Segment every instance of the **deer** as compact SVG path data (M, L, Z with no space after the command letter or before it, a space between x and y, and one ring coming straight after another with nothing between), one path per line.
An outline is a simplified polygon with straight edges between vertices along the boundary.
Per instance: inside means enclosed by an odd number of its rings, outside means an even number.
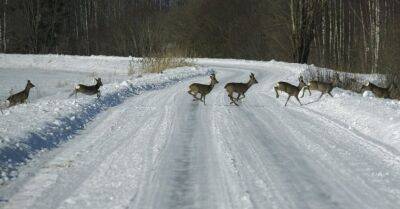
M335 75L332 82L326 82L314 81L310 81L303 89L303 90L301 98L304 96L304 93L306 89L309 91L309 95L311 96L311 91L309 90L316 90L321 92L321 94L318 99L319 101L324 94L329 94L332 98L333 96L331 93L331 92L335 86L336 88L339 82L340 83L339 75L337 74L335 74Z
M380 98L390 98L390 87L386 88L383 88L375 85L375 84L368 82L367 84L362 86L361 91L362 92L369 91L373 92L374 95Z
M224 88L225 88L231 101L230 104L235 104L237 107L238 105L239 104L235 103L241 99L245 98L245 94L250 87L254 84L257 84L258 82L256 79L254 74L252 73L251 72L249 81L246 83L230 83L226 84ZM235 98L233 97L233 93L238 93L237 98ZM239 97L242 96L244 97Z
M287 93L288 95L288 97L284 106L287 106L287 104L290 98L293 96L296 98L300 105L301 106L302 104L299 99L298 96L302 89L307 86L304 82L303 78L301 75L299 78L299 82L298 86L293 85L289 83L281 81L276 83L274 87L274 89L276 93L276 98L279 98L279 95L278 90L282 92L282 91Z
M188 93L194 97L193 101L194 101L198 100L203 101L204 105L206 105L205 100L206 95L210 93L214 87L215 84L219 83L217 79L216 80L216 76L213 72L210 77L211 80L209 85L197 83L194 83L189 86L189 90ZM200 94L201 95L199 99L196 94Z
M18 104L27 103L27 100L29 96L30 90L32 88L36 86L30 82L32 81L28 80L26 86L24 90L10 96L6 99L8 104L8 107L10 107L14 106Z
M80 93L88 95L92 95L97 94L97 98L100 98L101 94L99 88L104 85L103 84L101 80L101 78L95 78L96 84L94 85L89 86L81 84L76 85L74 91L68 96L70 97L75 94L75 98L77 97L77 93Z

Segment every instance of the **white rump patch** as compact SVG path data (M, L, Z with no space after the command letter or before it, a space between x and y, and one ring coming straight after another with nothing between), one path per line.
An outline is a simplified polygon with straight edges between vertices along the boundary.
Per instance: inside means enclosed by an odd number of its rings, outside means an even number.
M7 99L6 101L0 102L0 109L4 109L8 107L10 104L10 103Z
M75 87L76 90L80 89L80 86L78 85L76 86Z
M279 83L277 83L276 82L275 87L279 87Z

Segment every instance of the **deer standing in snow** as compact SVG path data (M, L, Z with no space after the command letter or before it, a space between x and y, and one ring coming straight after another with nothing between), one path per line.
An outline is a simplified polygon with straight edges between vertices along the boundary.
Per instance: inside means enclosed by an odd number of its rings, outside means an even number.
M15 94L13 94L7 98L5 102L0 103L0 111L3 115L3 113L2 109L14 106L18 104L26 103L29 96L30 90L32 88L36 86L30 82L32 81L28 80L26 86L24 90Z
M7 98L8 104L9 102L8 107L10 107L19 104L28 102L27 101L28 96L29 98L30 89L36 86L30 82L32 81L28 80L26 86L24 90L15 94L14 94Z
M89 86L81 84L76 85L74 91L68 96L70 97L75 94L75 98L77 97L77 93L80 93L88 95L92 95L97 94L97 97L100 98L101 94L100 90L99 89L103 84L101 80L101 78L95 78L96 84L94 85Z
M297 86L295 86L289 83L281 81L275 84L274 89L276 93L276 98L279 98L279 95L278 90L282 92L282 91L287 93L288 95L285 105L286 106L291 96L294 96L300 104L301 106L302 104L299 99L298 96L302 89L307 86L304 82L302 76L300 76L299 79L299 85Z
M310 81L307 85L303 90L301 98L302 97L303 97L306 89L308 90L310 95L311 95L311 91L309 90L316 90L321 92L321 94L318 100L326 93L332 97L334 96L330 93L333 89L335 87L341 82L338 74L335 74L335 75L332 82L326 82L314 81Z
M237 107L238 105L236 102L243 98L245 98L245 94L248 89L254 84L258 83L253 73L252 74L251 72L249 81L246 83L229 83L225 85L225 88L228 93L229 99L230 97L231 103L229 104L235 104ZM238 94L237 98L235 98L233 97L233 93L237 93ZM242 96L244 97L239 97Z
M390 98L390 87L386 88L384 88L377 86L372 83L368 82L367 85L363 85L360 92L369 91L373 92L374 95L380 98Z
M216 78L215 74L213 72L210 77L211 80L209 85L204 84L194 83L189 86L189 90L188 93L194 97L193 101L198 100L203 101L203 102L205 106L205 98L207 94L209 94L212 90L215 84L219 83ZM196 94L200 94L201 95L199 99Z

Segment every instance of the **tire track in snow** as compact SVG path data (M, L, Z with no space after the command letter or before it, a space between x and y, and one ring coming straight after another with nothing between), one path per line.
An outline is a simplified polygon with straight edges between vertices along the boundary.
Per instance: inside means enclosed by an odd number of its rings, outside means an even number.
M357 135L345 128L338 126L330 121L311 114L304 114L302 109L294 108L282 108L260 109L261 114L254 116L267 123L271 123L265 118L260 118L260 115L275 115L275 117L281 123L283 127L287 127L287 131L293 134L299 150L308 151L305 153L313 158L315 165L319 164L321 173L329 171L326 175L331 175L331 178L325 179L326 183L334 188L335 184L341 185L342 191L346 191L348 198L339 198L341 201L346 200L348 204L352 204L351 199L359 201L360 204L352 206L348 205L347 208L351 208L363 206L365 208L395 208L397 204L399 192L393 186L400 183L396 173L399 173L399 163L393 161L385 166L379 161L386 155L385 151L380 157L380 148L365 146L369 141L360 140ZM278 103L271 96L264 100L270 100L274 103ZM382 193L386 193L385 197L380 197ZM386 176L386 172L393 175ZM379 176L379 173L383 173L383 176ZM317 174L315 177L321 176Z
M123 147L132 147L130 137L137 138L141 137L139 133L144 132L143 138L147 138L146 131L150 127L158 127L153 123L158 123L161 121L159 117L164 115L158 113L158 108L140 108L140 106L146 106L150 107L155 104L163 105L171 102L173 98L161 98L157 97L157 92L150 92L128 101L117 109L111 111L111 113L103 118L99 118L99 120L105 120L95 125L95 130L90 131L91 127L87 127L89 131L83 131L83 137L78 141L71 141L73 146L71 151L67 150L55 157L56 159L49 162L50 166L55 161L65 158L74 160L73 166L67 169L65 174L61 169L59 173L52 169L42 169L35 171L36 175L24 183L24 187L15 195L10 199L7 208L58 208L63 201L66 208L65 199L70 207L73 208L73 204L77 199L81 198L78 194L83 193L80 188L84 188L85 182L93 182L96 176L100 175L99 168L102 164L104 169L112 168L107 166L117 163L110 156L117 155L125 155L122 153L128 153L135 152L135 149L131 150L127 150ZM44 192L40 192L32 193L28 188L36 185L40 185L41 177L49 172L56 174L58 180L50 181L52 183L45 187L42 185ZM104 172L103 176L108 176L107 182L112 182L112 179L116 177ZM145 110L136 113L128 112L136 109L135 106L139 106L139 110ZM136 124L126 129L131 123L129 122L130 118L134 119ZM74 150L80 150L77 155ZM150 158L148 164L153 163ZM90 202L92 200L88 199L84 201ZM133 113L136 117L130 117ZM86 137L85 132L88 132ZM118 138L114 137L115 134Z

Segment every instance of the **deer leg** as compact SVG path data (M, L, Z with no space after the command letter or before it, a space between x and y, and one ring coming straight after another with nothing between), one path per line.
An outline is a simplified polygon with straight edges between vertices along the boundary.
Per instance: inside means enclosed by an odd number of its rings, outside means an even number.
M187 92L194 97L193 101L198 100L200 99L198 98L197 97L198 92L195 93L190 90Z
M203 101L204 105L206 105L205 100L206 95L203 96Z
M235 104L237 107L238 105L235 101L233 96L231 92L229 95L228 95L231 101L230 104Z
M236 103L234 101L234 99L232 95L228 95L231 101L230 104Z
M196 101L200 99L197 97L197 92L195 93L191 92L193 93L189 93L194 97L193 101Z
M287 104L291 96L289 95L285 104L286 107L287 105Z
M195 97L197 100L201 100L202 102L202 96L203 96L200 92L200 98L197 97L198 91L195 96Z
M235 101L232 96L231 100L232 100L230 104L235 104L233 105L239 106Z
M239 101L240 97L241 94L239 92L238 95L236 99L236 101Z
M332 92L328 92L328 94L332 97L334 96L330 93Z
M303 98L304 96L305 91L307 87L305 87L307 86L303 87L302 91L300 90L302 92L302 96L299 98Z
M276 94L276 98L279 98L278 89L277 87L274 87Z
M296 98L300 105L301 107L302 105L302 104L299 99L297 95L294 97Z
M321 92L321 94L317 101L321 99L321 98L324 94L324 92Z

